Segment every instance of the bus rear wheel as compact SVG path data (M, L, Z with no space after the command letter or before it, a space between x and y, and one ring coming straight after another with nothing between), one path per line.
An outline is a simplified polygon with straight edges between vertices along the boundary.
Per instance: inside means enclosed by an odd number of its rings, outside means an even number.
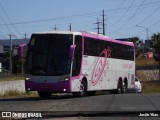
M124 82L122 86L122 93L126 93L127 91L127 84Z
M38 96L39 94L40 98L44 99L48 99L52 94L52 92L42 91L38 91Z

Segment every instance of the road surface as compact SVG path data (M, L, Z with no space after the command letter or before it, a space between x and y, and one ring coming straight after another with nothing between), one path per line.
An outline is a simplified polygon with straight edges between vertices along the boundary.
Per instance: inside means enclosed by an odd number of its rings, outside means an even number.
M36 111L43 113L42 116L44 117L51 116L49 117L59 116L59 115L63 117L80 116L85 116L90 117L95 115L100 116L107 116L105 115L114 116L120 116L130 115L132 116L141 114L139 113L143 113L142 115L153 113L156 115L160 116L160 93L148 94L126 93L128 94L101 94L93 96L81 97L74 97L71 95L53 95L50 99L44 100L40 99L39 97L19 98L11 98L5 99L1 98L0 101L0 112L5 111L20 112L27 111L38 112Z

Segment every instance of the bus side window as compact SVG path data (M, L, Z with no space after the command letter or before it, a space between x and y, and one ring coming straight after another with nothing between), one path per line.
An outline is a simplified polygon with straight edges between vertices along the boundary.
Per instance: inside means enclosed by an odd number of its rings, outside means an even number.
M76 45L74 57L73 66L72 76L76 76L80 74L81 65L82 55L82 37L80 36L76 36L75 39L75 45Z

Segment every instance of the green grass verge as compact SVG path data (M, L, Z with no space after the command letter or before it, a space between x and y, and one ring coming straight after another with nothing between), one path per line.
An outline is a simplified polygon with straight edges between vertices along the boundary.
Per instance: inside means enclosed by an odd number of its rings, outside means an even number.
M136 58L136 66L147 66L154 65L158 65L158 62L154 60L154 58L147 59L145 58Z
M160 93L160 82L143 82L142 85L142 93Z
M16 76L14 77L10 77L0 78L0 81L7 81L20 80L24 80L24 77Z
M8 90L10 91L6 91L5 94L1 95L0 94L0 98L8 98L21 97L28 97L37 96L37 93L35 92L21 92L17 90Z

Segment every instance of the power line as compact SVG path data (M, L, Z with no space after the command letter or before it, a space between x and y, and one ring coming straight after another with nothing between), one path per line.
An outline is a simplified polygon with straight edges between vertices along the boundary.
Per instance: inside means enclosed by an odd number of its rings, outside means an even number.
M28 24L33 23L44 22L53 21L51 22L55 21L59 20L57 21L61 20L66 19L76 18L89 16L93 15L92 16L94 15L95 17L95 14L99 14L100 11L96 11L98 12L94 12L82 14L74 15L61 17L53 18L43 19L39 20L35 20L23 22L20 22L9 24L6 25L12 25L12 24L16 25L23 24ZM1 26L5 24L0 24Z
M158 7L150 14L141 21L142 22L137 23L137 25L143 23L149 19L147 18L149 18L157 12L160 8L160 6Z
M150 18L153 16L151 15L154 15L160 8L160 6L158 7L150 14L146 17L140 22L135 25L139 25L140 25L140 24L145 22L146 21ZM142 33L144 31L140 31L140 32L135 33L135 35ZM134 25L132 26L125 29L129 29L134 27L136 26ZM153 25L147 28L150 28L156 24Z
M139 10L143 5L146 0L143 0L142 2L134 13L128 20L128 22L134 17L138 14L137 13Z
M137 14L136 12L137 15L141 13L147 6L151 4L152 0L149 1L149 2L145 4L145 3L141 5L143 6L144 4L144 6Z
M127 16L126 15L133 5L135 1L136 0L133 0L129 7L127 9L121 17L112 25L111 24L112 27L116 25L117 23L118 25L118 21L119 22L125 17L123 16Z
M97 14L101 11L96 11L98 12L93 12L81 14L69 16L60 17L56 18L51 18L38 20L34 20L30 21L20 22L9 24L0 24L0 26L6 25L4 26L9 25L7 26L11 25L15 24L13 25L27 24L35 23L44 22L54 21L66 19L77 18L82 17L86 17ZM120 7L116 9L107 10L107 13L115 11L115 10L118 11L124 10L127 9L128 12L128 9L131 9L138 6L134 6L130 7L132 6L126 7L128 8L122 8L122 6L120 6ZM149 5L155 4L158 4L160 2L154 2ZM116 23L117 24L120 20L121 22L121 18L122 19L124 15L122 16L121 17ZM125 3L124 2L124 1L123 1L121 5ZM121 9L122 10L118 9L121 8ZM144 5L146 5L145 3ZM109 17L108 19L110 19Z
M2 31L0 31L1 34L0 35L2 39L6 39L5 33L4 35Z
M20 32L18 30L12 22L8 15L7 14L1 3L0 4L0 5L2 9L10 23L19 35L21 36Z
M99 27L101 26L99 25L103 22L100 22L98 16L97 18L97 22L93 24L97 24L97 28L93 28L98 30L98 34L100 34L100 29L103 29Z
M120 11L122 7L126 0L123 0L120 6L120 8L119 6L113 16L110 17L110 20L112 18L113 19Z
M137 13L139 10L143 5L146 0L143 0L142 2L136 10L132 15L127 21L127 22L124 23L118 30L118 31L124 27L124 26L128 26L127 25L131 19L133 19L137 14Z
M10 33L12 33L10 29L1 15L0 16L0 17L4 23Z

